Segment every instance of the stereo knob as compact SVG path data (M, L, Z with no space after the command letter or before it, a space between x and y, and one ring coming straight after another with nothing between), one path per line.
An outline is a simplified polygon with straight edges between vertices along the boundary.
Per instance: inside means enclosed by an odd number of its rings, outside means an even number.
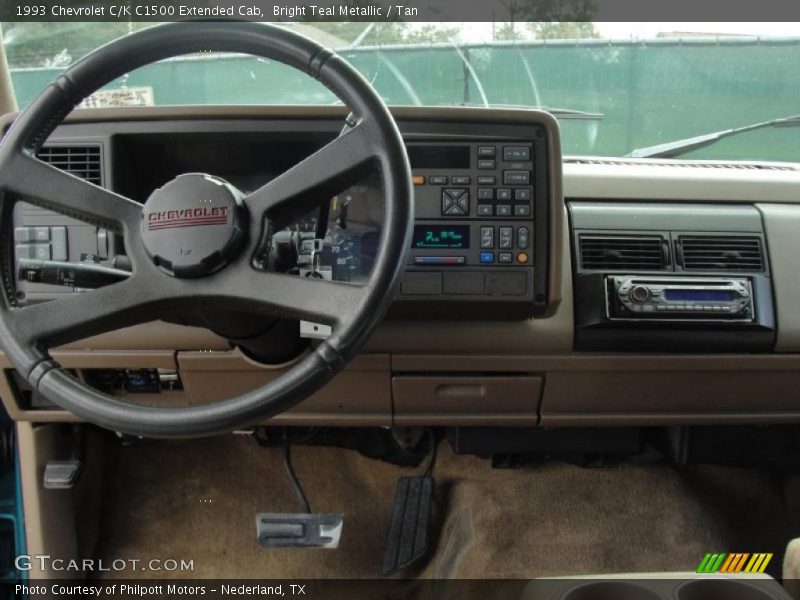
M630 292L631 299L637 302L643 302L647 301L650 297L650 290L646 286L640 285L634 285Z

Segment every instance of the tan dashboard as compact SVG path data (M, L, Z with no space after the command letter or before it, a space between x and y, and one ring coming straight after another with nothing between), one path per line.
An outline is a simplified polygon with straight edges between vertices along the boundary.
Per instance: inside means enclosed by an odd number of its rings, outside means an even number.
M533 318L506 320L389 319L377 328L360 357L322 391L274 423L357 426L432 425L570 426L723 423L766 423L800 421L800 316L796 307L800 292L794 257L800 222L800 170L790 165L762 165L758 168L721 164L565 158L563 164L563 194L560 164L552 166L556 187L551 190L548 309ZM669 346L633 351L576 351L575 257L567 204L578 201L600 204L633 202L642 207L641 220L648 220L647 206L666 201L675 205L750 206L760 215L772 288L775 328L769 352L671 351ZM52 352L56 360L82 378L93 378L101 372L130 369L159 370L180 380L180 386L144 394L118 390L119 395L140 403L201 404L245 391L279 374L285 365L269 366L254 362L217 335L200 328L155 322L84 340ZM188 130L210 119L235 124L238 119L333 117L339 109L206 108L84 111L69 118L89 140L93 123L122 124L129 130L137 124L179 120ZM14 419L32 421L72 420L71 416L35 398L5 362L0 396ZM508 124L528 118L525 111L438 109L396 109L397 120L448 122L456 133L458 123Z

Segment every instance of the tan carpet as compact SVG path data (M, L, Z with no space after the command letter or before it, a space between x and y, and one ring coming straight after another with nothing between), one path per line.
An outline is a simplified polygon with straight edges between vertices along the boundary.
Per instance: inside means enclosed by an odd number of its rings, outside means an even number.
M520 470L492 470L487 460L455 455L443 442L435 470L441 533L433 558L423 570L405 575L472 578L497 577L529 578L538 576L622 572L694 570L706 551L762 551L782 553L784 544L800 530L800 489L796 483L747 470L707 467L679 470L671 467L629 465L589 470L558 463ZM122 558L194 559L193 573L118 573L114 576L240 578L378 577L397 476L417 474L421 469L399 468L350 451L320 447L294 447L293 462L315 512L345 512L343 539L338 550L264 549L258 545L255 532L256 512L297 512L298 505L280 465L280 451L258 447L252 439L232 435L199 441L151 442L110 450L98 556L108 560Z

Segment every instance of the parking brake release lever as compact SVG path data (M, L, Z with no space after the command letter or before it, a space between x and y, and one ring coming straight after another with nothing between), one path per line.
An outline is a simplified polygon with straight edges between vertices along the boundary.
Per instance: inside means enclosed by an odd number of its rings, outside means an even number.
M131 276L131 271L89 263L67 262L30 259L23 259L18 260L18 277L22 280L34 283L42 283L69 287L86 288L96 288L115 283L126 279Z

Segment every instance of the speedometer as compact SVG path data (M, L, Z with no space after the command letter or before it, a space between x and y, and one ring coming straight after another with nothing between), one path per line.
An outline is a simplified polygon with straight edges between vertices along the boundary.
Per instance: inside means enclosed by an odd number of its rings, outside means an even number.
M362 281L361 272L361 245L360 238L340 229L335 229L333 225L328 231L321 258L321 265L331 267L333 280L358 283Z
M287 227L287 231L302 234L303 241L299 244L300 254L305 255L311 252L320 223L320 215L328 223L322 246L322 250L318 256L317 268L322 276L333 280L360 284L365 282L371 270L382 218L382 206L373 193L373 188L367 185L353 187L333 198L330 203L327 218L315 212L298 219Z

